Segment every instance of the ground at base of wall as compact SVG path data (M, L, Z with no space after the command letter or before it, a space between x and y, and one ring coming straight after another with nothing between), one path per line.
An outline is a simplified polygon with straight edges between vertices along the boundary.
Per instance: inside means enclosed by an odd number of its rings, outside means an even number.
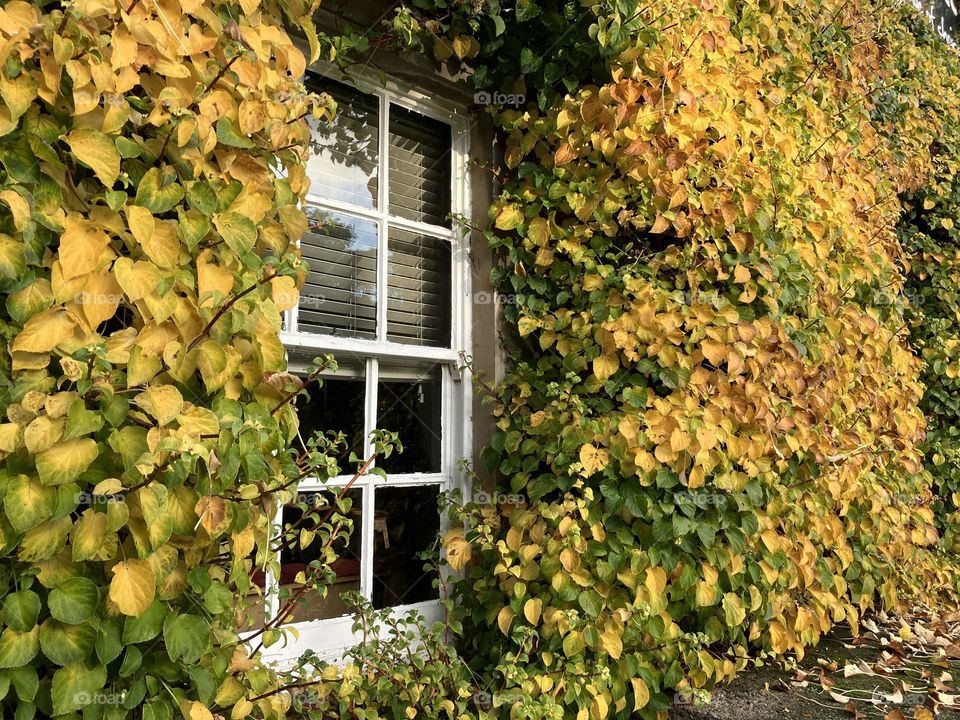
M918 610L907 616L878 616L865 621L859 637L853 638L849 628L837 628L800 662L797 670L768 667L745 670L732 684L715 689L710 704L700 707L685 703L678 697L670 714L670 720L879 720L930 720L937 718L960 720L960 613L935 614Z

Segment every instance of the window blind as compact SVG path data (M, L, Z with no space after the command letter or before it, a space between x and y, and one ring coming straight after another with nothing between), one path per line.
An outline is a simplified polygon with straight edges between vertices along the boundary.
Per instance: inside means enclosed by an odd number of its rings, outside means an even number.
M298 309L298 331L370 339L376 338L377 278L377 248L378 230L375 222L330 212L314 210L309 211L311 228L300 240L301 253L311 268L301 293Z
M451 129L449 125L397 106L391 106L389 121L389 166L390 180L388 190L390 213L407 219L435 225L448 225L451 197Z
M387 339L394 342L432 346L449 346L451 339L450 311L451 305L451 247L448 241L391 227L388 239L388 264Z

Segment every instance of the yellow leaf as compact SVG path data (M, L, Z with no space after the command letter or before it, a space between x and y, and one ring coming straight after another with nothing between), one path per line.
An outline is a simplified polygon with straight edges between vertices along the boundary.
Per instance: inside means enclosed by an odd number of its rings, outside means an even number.
M296 306L299 299L299 292L296 287L296 284L293 278L286 276L276 277L271 280L271 297L278 310L282 312Z
M657 214L655 221L649 232L655 234L663 233L670 227L670 223L664 216Z
M61 271L65 280L88 274L96 268L104 251L109 245L109 235L76 213L71 213L65 220L64 229L60 237L58 256L61 266Z
M619 368L619 356L615 354L610 355L601 355L594 359L592 365L594 374L600 381L605 381L613 375Z
M542 600L539 598L531 598L526 601L523 608L524 616L529 623L534 626L538 625L542 610Z
M211 250L206 249L199 255L197 260L198 294L201 301L201 307L208 307L222 304L231 294L234 282L234 276L229 270L213 262L214 255ZM288 278L275 278L273 282ZM288 309L281 308L278 303L278 310ZM273 291L276 297L275 286Z
M497 215L495 222L496 228L503 230L510 230L515 228L522 224L524 215L521 210L515 205L505 205Z
M97 443L89 438L76 438L58 443L49 449L39 454L36 458L36 466L38 474L42 482L47 485L61 484L72 481L89 467L99 454Z
M119 175L121 158L113 141L106 135L96 130L90 129L80 129L72 132L67 136L67 142L75 156L83 163L91 168L103 184L109 188L113 186Z
M647 569L645 583L646 587L654 598L663 596L665 594L666 582L666 573L662 567L652 567Z
M155 596L155 581L153 571L147 561L135 559L118 562L113 568L114 577L112 578L109 590L109 599L116 604L122 614L136 617L142 615L151 605Z
M211 712L206 706L199 702L195 701L184 701L181 707L185 720L213 720L213 716Z
M14 227L18 230L23 230L30 219L30 204L20 194L12 190L4 190L0 192L0 201L3 201L10 209L14 224Z
M453 528L445 534L443 544L446 550L446 557L447 561L454 570L461 571L471 559L472 555L472 545L464 538L464 528Z
M216 496L204 496L199 499L194 509L199 518L202 525L213 538L225 530L229 524L229 519L226 502L222 497Z
M715 366L719 366L725 359L727 355L727 348L724 343L710 339L705 339L701 344L701 350L704 356L709 362Z
M153 416L161 427L175 419L181 412L183 405L183 399L177 388L171 385L152 385L134 398L134 402Z
M635 712L640 710L647 705L649 698L649 691L644 681L640 678L631 678L631 684L635 698L634 705L634 710Z
M581 447L579 455L580 462L583 466L583 474L588 477L602 470L607 466L609 459L608 453L605 449L597 448L591 444L586 444Z
M614 631L608 630L600 634L600 641L603 648L607 654L614 659L619 659L622 654L623 648L622 638Z
M514 611L508 606L504 606L498 614L497 619L498 627L504 635L508 635L509 629L515 616Z

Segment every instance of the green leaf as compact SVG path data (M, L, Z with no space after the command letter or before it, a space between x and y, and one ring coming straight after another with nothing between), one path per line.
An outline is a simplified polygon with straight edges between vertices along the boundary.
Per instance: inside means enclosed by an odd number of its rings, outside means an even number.
M10 627L6 628L0 636L0 669L23 667L29 663L36 655L39 650L39 626L34 626L31 630L24 632L19 632Z
M164 625L164 620L167 615L167 608L161 601L154 601L144 614L138 617L127 617L124 622L122 641L124 645L149 641L160 633Z
M103 426L104 420L101 413L86 408L83 399L77 398L71 405L68 413L63 438L65 440L76 438L94 433Z
M35 698L39 685L39 679L35 668L28 666L26 667L11 668L8 672L11 682L18 698L24 702L30 702Z
M199 616L188 614L179 615L169 614L164 622L163 627L163 636L167 652L171 660L175 662L181 661L188 663L196 662L209 645L209 623Z
M82 577L77 577L66 581L51 591L48 600L50 612L53 617L66 623L75 624L83 623L92 617L99 601L99 594L97 586L92 580Z
M223 116L218 119L216 126L216 132L218 140L221 144L227 145L233 147L248 149L255 146L253 142L248 138L237 133L230 119L225 116Z
M166 180L159 168L151 168L143 177L138 185L136 197L136 204L148 209L155 215L159 215L173 209L183 198L184 192L182 186L178 183Z
M22 590L17 592L10 593L3 602L3 613L4 623L11 628L19 632L26 632L30 630L36 625L41 605L39 597L32 590Z
M257 229L253 222L246 216L236 212L225 212L214 216L213 222L217 230L231 249L240 256L244 255L252 250L257 240Z
M41 626L39 636L40 646L45 656L59 666L65 666L86 659L93 651L97 636L96 630L88 624L74 625L61 622L49 617Z
M56 492L54 488L44 486L26 475L17 475L7 486L3 504L7 518L14 529L21 533L25 532L38 525L51 517L56 505Z
M54 674L51 687L51 698L53 705L53 715L60 715L79 710L91 702L98 691L102 689L106 681L106 668L102 666L89 667L85 663L79 662L57 670Z
M97 634L95 645L97 656L101 664L108 664L117 658L123 650L121 639L122 626L119 620L115 618L101 620Z

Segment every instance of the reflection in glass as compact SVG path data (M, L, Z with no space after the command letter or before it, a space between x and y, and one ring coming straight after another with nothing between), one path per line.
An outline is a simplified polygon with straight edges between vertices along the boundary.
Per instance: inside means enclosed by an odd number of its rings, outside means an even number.
M432 600L438 598L438 590L432 585L437 576L433 568L423 569L426 563L417 556L434 546L440 527L440 517L438 509L439 487L431 485L418 487L384 487L376 489L374 528L374 571L372 601L376 609Z
M348 544L338 540L333 546L338 558L330 566L335 575L335 581L328 589L326 597L321 597L319 591L313 590L306 593L286 622L299 622L337 617L348 614L350 609L340 596L344 592L359 591L361 574L362 490L350 489L345 496L353 502L348 517L353 521L353 530ZM281 574L279 580L282 606L285 596L289 596L301 587L295 580L299 572L309 572L308 567L310 562L321 558L322 540L316 539L306 548L301 550L296 542L292 548L284 548L281 552ZM339 490L332 488L328 490L301 494L301 500L313 508L306 521L302 520L303 514L298 508L284 507L282 514L283 527L309 531L317 521L324 518L328 501Z
M300 435L304 442L317 433L343 433L348 447L336 456L342 474L352 474L356 468L349 463L350 452L360 457L364 451L365 391L364 364L341 362L336 375L321 375L319 385L315 381L307 389L308 395L299 395L295 401L299 423Z
M426 346L450 347L451 338L451 245L447 241L390 227L388 243L388 265L387 338L391 341Z
M447 217L451 209L452 138L450 125L391 104L389 120L389 203L390 213L404 218L436 225L448 225Z
M300 295L298 310L298 330L303 332L371 339L376 338L376 323L377 253L378 231L376 222L352 217L346 215L309 208L310 229L300 240L301 253L310 266L310 271Z
M376 427L397 433L403 446L403 452L377 459L377 465L390 473L440 472L441 468L442 404L442 392L441 371L438 366L419 374L415 373L394 371L382 365L377 395L378 410Z
M361 93L341 83L325 78L320 78L311 83L311 88L331 95L338 104L334 120L310 120L311 134L310 155L307 166L307 173L311 181L310 194L321 198L354 204L369 209L376 208L378 187L379 102L376 97Z

